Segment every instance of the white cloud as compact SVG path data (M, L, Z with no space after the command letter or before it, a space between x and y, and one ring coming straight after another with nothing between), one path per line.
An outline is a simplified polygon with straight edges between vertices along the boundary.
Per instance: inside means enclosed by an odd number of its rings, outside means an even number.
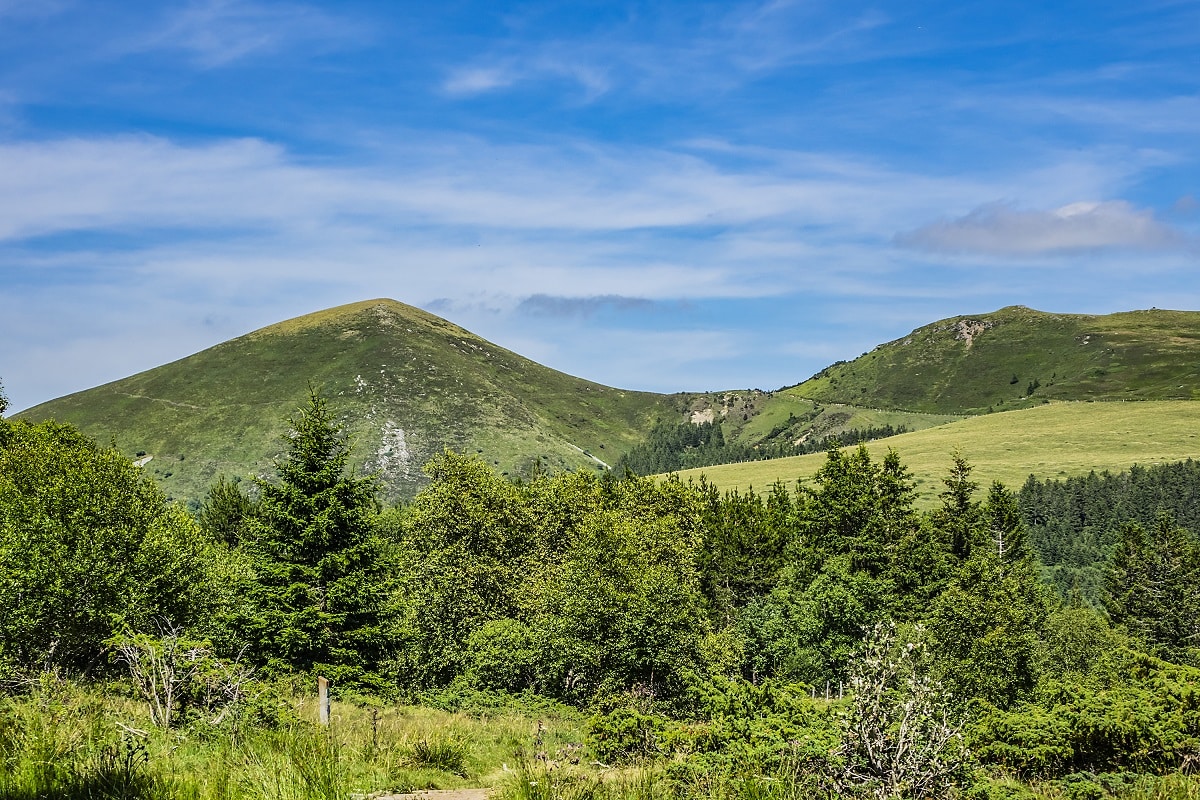
M939 252L960 253L978 253L1002 256L1031 256L1079 251L1118 250L1175 250L1195 246L1182 233L1157 220L1151 211L1138 209L1123 201L1072 203L1050 211L1024 210L1005 204L991 204L979 207L963 217L935 222L896 237L897 243L905 247Z
M389 296L418 305L452 297L453 320L526 355L610 384L674 390L691 387L720 358L723 385L753 384L780 367L740 365L746 345L692 332L660 338L665 350L618 346L619 339L585 330L562 339L544 329L573 324L570 317L520 315L518 308L532 296L560 298L559 310L594 305L597 298L632 298L628 319L666 319L684 302L795 296L814 309L839 296L950 298L941 305L961 304L962 284L915 279L911 255L878 248L898 226L914 228L948 208L968 208L987 196L1107 196L1127 178L1130 160L1107 153L1077 155L1077 164L984 178L930 177L855 160L808 153L720 146L665 148L608 147L561 141L537 146L499 146L464 137L429 138L407 131L391 150L360 154L354 165L305 160L283 148L254 138L187 144L146 136L0 143L0 252L7 280L0 316L0 372L16 407L110 380L283 318L366 297ZM48 372L16 343L33 340L80 367ZM90 342L109 342L124 355L89 367ZM765 381L780 384L803 377L824 364L807 365ZM1091 219L1102 213L1100 206L1062 210L1059 216ZM17 310L41 321L22 331ZM214 328L204 322L214 313L228 319ZM1145 212L1108 210L1119 220ZM1029 299L1006 286L1015 303ZM107 320L122 319L120 332Z
M444 83L443 88L448 94L463 95L477 94L511 86L517 79L510 70L497 66L482 68L465 68L454 71Z
M583 90L582 100L590 101L607 92L611 85L607 69L580 59L579 54L560 54L549 50L527 57L505 57L452 70L442 85L443 91L451 95L470 96L507 89L519 84L545 80L564 81Z
M344 19L336 18L313 6L296 3L259 2L255 0L194 0L139 41L126 43L124 47L131 51L175 50L187 53L203 68L218 68L234 63L254 54L273 53L291 46L326 47L364 38L364 30Z
M663 94L674 99L719 93L755 77L797 64L826 64L870 60L898 53L896 41L875 36L890 20L874 10L831 13L821 4L771 1L731 4L719 14L704 9L680 19L674 11L668 20L639 15L626 24L590 30L581 36L540 38L521 27L521 34L495 44L489 52L453 69L441 87L448 93L467 95L509 89L519 85L566 80L584 89L584 101L591 101L618 87L646 94Z

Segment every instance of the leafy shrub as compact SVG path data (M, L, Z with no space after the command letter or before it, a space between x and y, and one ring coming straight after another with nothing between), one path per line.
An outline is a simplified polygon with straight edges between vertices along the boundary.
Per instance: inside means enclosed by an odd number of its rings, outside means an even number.
M482 688L512 692L519 692L532 684L538 656L534 646L532 631L524 624L514 619L501 619L486 622L470 634L466 651L466 677L469 682Z
M666 718L653 714L648 714L629 707L620 707L603 714L596 715L590 722L588 732L588 742L600 760L610 763L628 763L658 756L666 752L665 743L669 723Z
M1008 713L992 711L981 716L971 736L972 748L983 762L1004 767L1021 776L1051 778L1079 772L1110 773L1126 770L1156 773L1178 770L1200 753L1200 670L1170 664L1141 653L1126 651L1113 657L1109 668L1121 676L1122 683L1101 689L1069 683L1046 686L1041 703Z

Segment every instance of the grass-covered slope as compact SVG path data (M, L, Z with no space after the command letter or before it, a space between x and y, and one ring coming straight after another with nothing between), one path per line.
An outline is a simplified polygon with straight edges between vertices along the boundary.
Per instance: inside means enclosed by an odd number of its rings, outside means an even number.
M1149 310L1098 316L1044 313L1015 305L993 313L947 319L920 328L902 338L882 345L852 361L834 365L782 394L823 402L941 414L967 414L1026 407L1048 400L1134 399L1143 400L1200 398L1200 312Z
M518 474L540 458L548 468L600 468L599 460L612 464L621 452L640 440L658 416L681 413L683 398L618 390L563 374L516 355L438 317L392 300L372 300L304 316L256 331L175 362L118 381L42 404L19 415L30 420L53 418L71 423L101 442L113 441L131 456L152 456L146 467L172 496L190 501L200 498L218 473L237 476L269 473L271 460L282 451L287 418L304 404L310 383L323 392L353 438L355 459L367 469L380 472L388 496L409 496L423 483L422 464L445 447L480 453L499 470Z
M1089 402L1055 403L1017 411L979 416L867 444L874 458L883 458L888 448L894 448L915 477L922 507L935 504L956 447L975 468L973 476L984 490L995 479L1017 490L1031 473L1039 478L1058 478L1095 471L1121 471L1136 463L1146 465L1200 457L1200 403L1191 401L1150 401L1142 402ZM824 453L795 457L710 467L678 473L686 480L702 474L720 489L764 490L777 480L790 484L810 478L826 459Z

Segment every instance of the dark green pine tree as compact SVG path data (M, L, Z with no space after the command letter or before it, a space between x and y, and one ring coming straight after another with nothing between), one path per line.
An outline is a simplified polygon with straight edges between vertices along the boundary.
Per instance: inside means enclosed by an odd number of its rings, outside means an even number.
M320 671L344 685L372 681L371 673L385 653L385 638L380 625L380 608L385 591L380 579L381 546L371 527L377 509L375 480L346 475L349 446L339 426L333 421L324 397L311 389L309 404L293 418L288 455L276 462L277 482L258 480L259 500L242 528L243 543L256 572L249 591L255 613L246 630L259 658L273 670Z
M1032 557L1032 551L1028 545L1025 528L1020 512L1016 496L999 481L994 481L990 489L988 496L982 508L982 515L986 537L985 545L1004 563L1016 563Z
M1184 529L1179 528L1169 513L1161 511L1149 531L1133 521L1122 527L1119 540L1110 557L1105 576L1105 608L1113 622L1122 625L1157 655L1176 662L1197 663L1197 644L1200 640L1200 601L1195 593L1200 574L1200 547Z
M946 538L951 554L963 561L969 557L976 543L981 537L981 505L972 498L978 484L970 479L972 467L956 449L952 455L952 466L949 474L943 481L946 488L940 495L944 505L933 514L934 525Z

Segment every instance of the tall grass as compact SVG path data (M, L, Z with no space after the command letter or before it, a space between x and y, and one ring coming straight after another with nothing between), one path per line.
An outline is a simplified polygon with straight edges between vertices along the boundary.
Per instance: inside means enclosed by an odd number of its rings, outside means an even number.
M295 702L285 721L270 728L246 723L215 730L202 721L170 732L154 729L145 710L131 699L47 677L14 695L0 696L0 800L73 800L77 798L226 800L344 800L355 795L418 789L492 786L501 779L515 752L534 738L537 720L504 712L478 716L407 707L370 708L334 703L332 724L326 729L316 724L314 702ZM550 725L561 740L583 740L580 720L568 719Z
M549 718L502 712L473 715L415 707L369 708L335 703L331 727L316 725L314 703L293 703L295 714L274 728L250 725L218 730L196 727L164 732L151 727L147 713L133 700L46 676L16 695L0 696L0 800L345 800L379 793L432 788L491 787L497 800L793 800L829 798L802 768L785 766L769 776L735 769L709 773L674 758L614 769L591 763L578 747L584 734L582 718ZM1200 800L1200 777L1178 774L1158 778L1131 776L1120 786L1090 786L1087 777L1032 786L1001 781L977 798L1017 797L1027 800L1073 800L1118 797L1133 800Z

